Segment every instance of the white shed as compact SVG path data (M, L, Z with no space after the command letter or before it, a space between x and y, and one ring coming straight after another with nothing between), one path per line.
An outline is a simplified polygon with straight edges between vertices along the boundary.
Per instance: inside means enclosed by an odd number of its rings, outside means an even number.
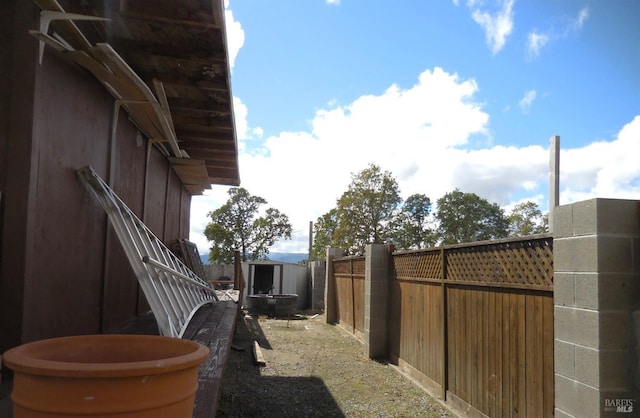
M297 309L301 310L308 308L309 279L308 268L301 265L275 261L265 260L263 261L242 262L242 267L246 285L243 303L246 307L246 296L256 294L269 294L273 295L282 294L298 294Z

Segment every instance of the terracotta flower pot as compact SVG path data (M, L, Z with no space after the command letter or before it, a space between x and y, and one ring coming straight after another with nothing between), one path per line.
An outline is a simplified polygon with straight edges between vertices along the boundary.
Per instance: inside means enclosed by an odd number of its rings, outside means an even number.
M49 339L29 343L13 348L4 354L4 363L15 371L12 398L14 409L14 418L29 417L68 417L91 416L127 417L191 417L197 384L198 365L207 358L209 351L207 347L192 341L166 337L138 335L88 335Z

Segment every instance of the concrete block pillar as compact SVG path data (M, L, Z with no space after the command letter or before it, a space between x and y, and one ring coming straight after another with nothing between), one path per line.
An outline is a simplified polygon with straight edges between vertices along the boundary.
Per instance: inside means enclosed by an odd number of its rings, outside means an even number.
M324 303L326 276L326 262L312 261L310 264L311 279L312 285L312 301L311 306L313 310L319 311L323 311L325 306Z
M387 334L390 272L390 247L383 244L371 244L366 246L365 273L364 329L364 352L370 358L386 358L388 354Z
M640 294L640 202L628 200L594 199L554 208L554 299L555 417L611 417L634 416L640 411L639 380Z
M336 284L333 278L333 259L342 257L342 249L328 248L326 254L326 266L324 302L325 310L325 322L329 324L334 324L338 322L338 311L336 293Z

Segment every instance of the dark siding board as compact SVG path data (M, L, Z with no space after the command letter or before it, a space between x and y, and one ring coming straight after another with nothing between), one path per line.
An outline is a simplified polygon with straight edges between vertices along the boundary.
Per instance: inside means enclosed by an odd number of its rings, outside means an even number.
M163 241L167 244L176 239L183 238L180 234L181 202L181 198L182 184L173 169L168 169L167 195L166 200L166 209Z
M105 223L104 212L91 210L96 206L80 183L76 169L90 163L102 176L107 172L110 119L112 99L92 77L51 56L45 56L39 72L36 93L37 100L34 109L34 135L32 180L29 189L32 193L29 210L28 243L26 251L25 298L25 321L23 335L24 341L70 334L94 333L100 331Z
M155 235L162 239L164 236L165 216L167 193L167 188L168 162L156 148L152 146L147 171L147 188L145 196L143 221Z
M13 31L15 26L14 19L15 7L14 0L6 0L0 3L0 55L2 58L2 64L0 67L0 191L4 191L6 187L7 156L9 132L12 80L12 65L14 49L13 48L13 42L14 36Z
M180 223L180 228L179 237L190 237L190 218L191 200L191 196L185 188L181 186L180 216L179 225Z
M1 157L5 165L1 174L3 186L3 198L5 205L3 228L3 243L0 271L0 352L22 343L25 260L24 250L27 244L27 228L28 190L31 170L32 116L34 97L36 63L34 59L37 47L32 38L27 34L27 30L37 25L38 15L34 2L10 1L2 2L2 19L8 19L9 23L2 26L3 41L9 42L3 45L4 50L10 58L3 66L10 94L3 97L3 117L5 117L5 131L0 131L3 137L0 141L6 141L6 153Z
M118 195L137 216L141 218L143 203L145 162L146 154L145 142L128 120L125 113L121 110L118 119L118 125L112 151L113 158L112 165L112 171L109 176L111 186ZM103 301L103 331L109 331L119 326L137 314L138 297L139 287L136 277L119 240L110 225L108 229L105 257L105 277Z

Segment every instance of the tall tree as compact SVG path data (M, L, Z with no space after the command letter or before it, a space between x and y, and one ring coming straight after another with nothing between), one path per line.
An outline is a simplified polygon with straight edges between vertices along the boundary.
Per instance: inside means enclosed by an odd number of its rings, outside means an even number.
M368 167L357 173L352 175L352 181L346 190L337 201L336 207L318 219L314 226L314 237L313 254L319 259L324 258L325 249L329 246L343 249L349 254L363 254L366 245L370 243L383 243L393 238L394 218L397 214L401 199L397 182L390 172L384 171L378 166L372 163Z
M504 212L497 204L489 202L473 193L463 193L458 188L446 194L437 201L437 210L435 217L438 222L438 233L443 244L453 244L508 237L509 223Z
M263 216L258 216L260 207L268 202L263 197L253 196L244 188L231 188L228 190L229 198L224 205L208 214L212 221L206 227L204 233L207 238L212 244L209 257L211 261L230 264L233 260L233 251L239 250L244 261L250 259L254 260L266 258L270 247L280 238L290 239L292 227L287 216L274 208L267 208Z
M340 239L337 235L338 231L339 218L337 209L333 207L330 211L318 218L313 227L314 235L312 252L314 260L321 260L325 258L325 252L327 247L341 248L344 246L340 244Z
M432 206L430 198L423 194L415 194L408 197L403 204L401 211L395 220L395 227L393 233L393 241L398 250L426 248L435 245L437 240L433 231L429 226L429 217Z
M353 176L347 191L337 200L337 207L339 222L337 233L340 237L344 237L347 251L352 254L363 254L366 245L372 243L383 243L392 238L393 219L402 200L400 196L397 182L389 171L383 171L378 165L372 164Z
M548 232L548 218L542 214L538 207L538 204L532 201L525 201L514 206L508 217L509 223L509 236L524 236L528 235Z

